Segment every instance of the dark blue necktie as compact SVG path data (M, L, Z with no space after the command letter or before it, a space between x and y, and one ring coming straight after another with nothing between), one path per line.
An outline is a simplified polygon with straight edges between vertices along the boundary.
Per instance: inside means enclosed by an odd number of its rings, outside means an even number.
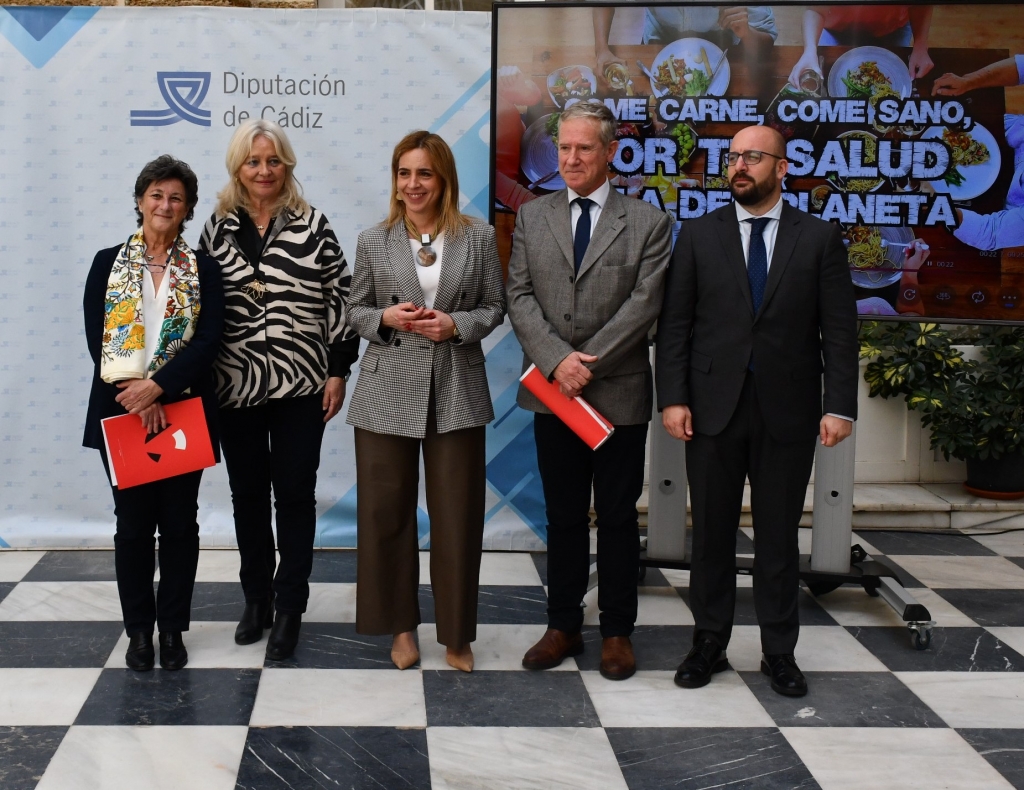
M763 237L763 231L771 220L767 217L744 220L752 226L747 259L747 272L753 303L754 313L757 314L762 303L767 283L768 259L766 247Z
M595 202L589 199L580 197L573 201L579 205L581 212L576 225L574 236L574 264L575 272L578 273L590 240L592 223L591 224L590 208Z

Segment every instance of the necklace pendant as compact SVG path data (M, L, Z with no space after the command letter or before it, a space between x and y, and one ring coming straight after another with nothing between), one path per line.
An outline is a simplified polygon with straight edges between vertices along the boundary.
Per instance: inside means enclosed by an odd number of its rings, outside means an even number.
M241 291L254 299L261 299L265 296L266 290L266 284L256 278L243 287Z

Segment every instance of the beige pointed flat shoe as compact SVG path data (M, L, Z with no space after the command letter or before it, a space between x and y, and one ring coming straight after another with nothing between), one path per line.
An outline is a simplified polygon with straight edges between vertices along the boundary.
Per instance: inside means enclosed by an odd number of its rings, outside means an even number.
M391 660L398 669L403 670L412 666L419 661L420 655L413 636L413 632L405 632L394 636L391 652Z
M466 644L459 649L448 647L446 651L446 660L449 665L454 668L467 673L472 672L474 665L474 658L470 644Z

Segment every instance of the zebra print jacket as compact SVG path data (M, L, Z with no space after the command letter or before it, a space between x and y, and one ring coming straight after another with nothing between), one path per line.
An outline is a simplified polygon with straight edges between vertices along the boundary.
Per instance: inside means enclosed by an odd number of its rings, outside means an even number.
M235 238L240 226L237 212L208 219L198 248L220 262L224 288L225 310L223 344L212 371L221 407L241 408L263 404L268 400L312 394L322 390L329 376L345 376L358 355L359 336L346 323L346 309L351 275L335 235L324 213L312 207L302 215L285 210L276 218L257 268L252 266L241 251Z

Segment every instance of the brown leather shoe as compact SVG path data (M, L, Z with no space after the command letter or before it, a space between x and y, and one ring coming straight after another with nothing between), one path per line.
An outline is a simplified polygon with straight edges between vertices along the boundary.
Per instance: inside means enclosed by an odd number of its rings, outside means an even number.
M608 680L623 680L632 676L636 670L635 659L630 639L626 637L609 637L603 639L600 667L600 674Z
M558 630L549 628L538 642L528 650L522 661L522 666L527 669L534 670L540 670L549 669L560 665L565 658L578 655L583 652L584 646L581 633L571 634Z

